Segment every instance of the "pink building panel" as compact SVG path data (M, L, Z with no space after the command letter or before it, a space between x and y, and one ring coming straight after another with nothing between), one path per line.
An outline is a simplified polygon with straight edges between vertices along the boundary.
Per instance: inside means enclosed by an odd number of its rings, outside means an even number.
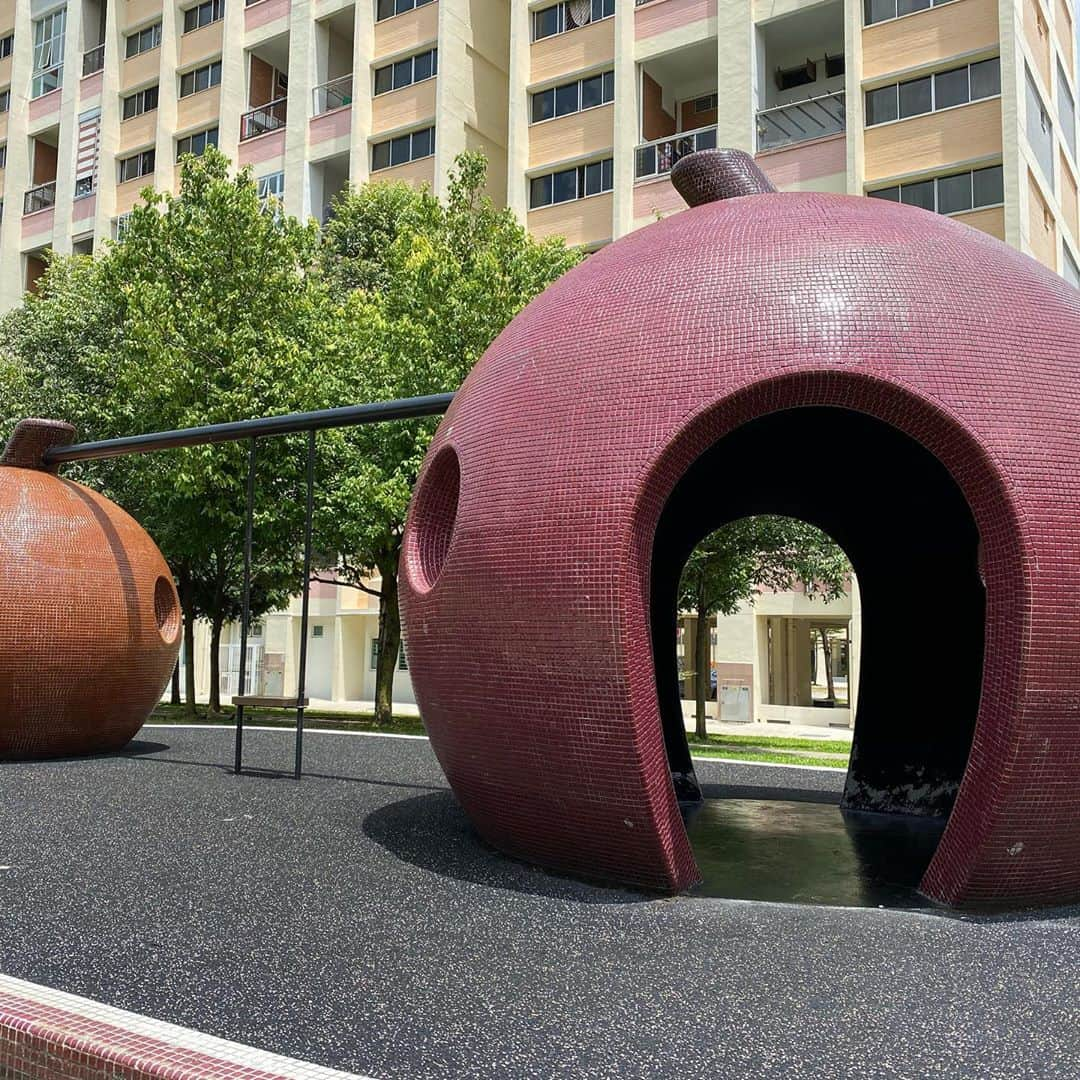
M675 190L667 176L658 179L636 185L634 192L634 217L636 221L651 217L664 217L685 209L686 204Z
M34 121L50 115L59 113L62 91L58 89L34 99L29 103L29 119Z
M21 233L24 243L30 239L40 237L42 241L48 240L51 236L54 224L54 207L23 216Z
M100 95L102 90L102 79L103 73L99 71L80 80L80 100L84 103L89 99Z
M93 218L96 213L96 192L95 194L75 201L72 213L72 220L78 222Z
M653 0L635 11L635 37L640 40L651 37L663 32L716 16L717 12L717 0Z
M246 8L244 13L245 29L249 31L268 24L278 19L287 19L291 6L291 0L259 0Z
M314 144L323 142L339 137L346 136L350 133L352 112L351 107L347 106L323 114L313 118L310 122L310 142Z
M759 154L756 159L759 165L776 187L782 190L824 177L846 172L846 136L843 133Z
M238 165L243 165L260 163L283 155L285 150L285 129L280 129L240 143L238 150ZM274 0L264 0L266 4Z

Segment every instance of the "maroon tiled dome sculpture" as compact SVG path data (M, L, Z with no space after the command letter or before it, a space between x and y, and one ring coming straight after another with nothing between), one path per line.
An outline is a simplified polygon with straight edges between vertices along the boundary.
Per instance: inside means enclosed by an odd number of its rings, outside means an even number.
M0 760L82 754L116 749L128 742L145 721L161 695L176 661L181 639L180 609L171 573L154 542L129 515L100 494L59 477L41 463L48 446L70 444L75 429L56 421L28 420L18 425L0 461L0 748Z
M693 208L613 242L556 283L511 323L472 372L438 431L421 476L404 542L403 601L412 676L433 746L460 801L484 837L508 853L557 869L675 892L698 879L678 803L698 796L679 704L674 638L677 575L693 544L723 523L753 513L782 513L818 524L846 548L860 579L864 623L855 743L843 804L848 809L949 817L921 889L946 904L1023 904L1080 900L1080 293L1024 255L955 221L900 204L828 194L773 192L747 156L720 150L681 161L674 178Z

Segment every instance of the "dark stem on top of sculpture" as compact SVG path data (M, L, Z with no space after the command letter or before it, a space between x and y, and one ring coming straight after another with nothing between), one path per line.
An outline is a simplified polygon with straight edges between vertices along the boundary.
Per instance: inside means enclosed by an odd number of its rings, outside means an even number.
M671 181L682 198L692 207L725 199L751 195L775 193L776 189L751 155L743 151L729 148L718 148L694 152L679 160L671 170Z
M77 430L71 424L61 421L37 418L21 420L16 426L0 458L0 465L38 470L55 474L58 467L45 464L44 453L52 447L72 445Z

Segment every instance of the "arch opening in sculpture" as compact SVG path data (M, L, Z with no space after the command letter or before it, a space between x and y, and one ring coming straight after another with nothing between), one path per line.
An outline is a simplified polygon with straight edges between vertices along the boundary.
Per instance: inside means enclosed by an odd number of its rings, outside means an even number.
M673 780L680 800L699 798L684 727L674 644L678 580L691 551L705 536L729 522L755 514L780 514L820 527L846 551L858 577L862 599L862 650L852 758L842 803L843 809L948 817L967 764L980 702L986 604L979 564L979 532L966 498L945 466L919 442L882 420L849 408L814 406L784 409L749 421L724 435L695 459L672 490L658 521L652 558L650 620L658 702ZM844 482L828 485L815 468L821 446L843 449ZM930 631L942 656L921 670L917 686L911 686L912 651ZM949 607L941 611L934 602L944 584L949 590Z

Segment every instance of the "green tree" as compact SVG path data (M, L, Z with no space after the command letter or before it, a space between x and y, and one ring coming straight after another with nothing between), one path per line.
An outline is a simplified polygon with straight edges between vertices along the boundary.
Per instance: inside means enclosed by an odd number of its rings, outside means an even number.
M509 210L497 210L482 193L487 165L481 154L467 153L458 158L444 203L428 191L397 184L369 183L338 198L323 240L323 274L346 312L349 330L342 340L342 360L328 372L324 387L335 402L380 400L456 390L488 345L527 302L580 260L581 254L560 240L533 240ZM401 638L398 604L398 562L407 505L437 421L414 421L335 431L324 436L324 466L334 479L322 487L317 527L321 547L333 553L334 579L378 596L379 603L376 721L385 725L392 716L392 684Z
M15 361L27 386L25 409L71 420L88 439L206 424L308 408L334 345L338 312L316 270L318 231L261 205L249 171L230 177L225 156L210 148L202 157L183 160L179 195L144 190L122 240L93 259L53 258L38 291L0 324L0 342ZM228 443L118 460L77 471L79 478L105 490L147 527L174 568L184 611L187 655L192 658L194 619L204 615L211 625L211 711L220 710L219 650L222 627L240 611L247 446ZM301 582L303 440L277 439L260 442L254 541L252 612L257 615L281 605ZM193 664L188 663L187 700L194 710Z
M843 551L823 531L800 520L763 514L737 520L708 535L692 552L682 572L679 595L680 609L696 614L694 650L696 736L706 738L706 698L710 680L710 622L716 614L732 615L742 603L751 603L762 589L784 591L801 581L809 595L821 595L827 602L842 595L850 579L851 567Z

